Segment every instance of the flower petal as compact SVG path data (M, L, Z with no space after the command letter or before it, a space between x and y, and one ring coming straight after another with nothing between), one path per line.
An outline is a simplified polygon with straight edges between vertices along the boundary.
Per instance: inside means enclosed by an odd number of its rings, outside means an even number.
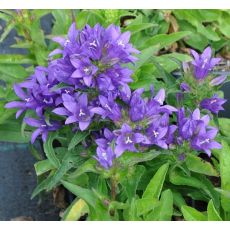
M42 132L42 130L41 129L37 129L32 133L31 140L32 145L33 144L37 138Z
M77 118L75 116L71 116L67 118L65 122L65 124L68 124L77 122Z
M88 122L79 122L79 127L81 131L83 131L87 129L90 124L90 121L86 121Z
M35 118L26 117L25 119L24 117L24 122L30 126L35 127L39 127L43 124L45 123L40 120L34 119Z
M68 116L69 114L68 110L62 107L58 107L60 108L57 108L51 111L54 113L58 115L64 116Z

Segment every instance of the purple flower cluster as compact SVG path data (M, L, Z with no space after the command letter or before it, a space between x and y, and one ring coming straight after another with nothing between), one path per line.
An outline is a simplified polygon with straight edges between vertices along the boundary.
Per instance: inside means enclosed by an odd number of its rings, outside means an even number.
M194 67L194 75L197 80L202 80L207 77L210 72L221 60L221 58L212 58L212 51L210 47L207 47L200 56L196 51L192 50L191 51L192 56L193 54L194 59L192 63Z
M195 50L191 50L191 53L194 59L191 63L193 67L193 74L195 81L194 87L196 88L197 84L201 85L205 82L204 81L208 79L210 88L218 86L219 86L224 83L228 76L224 75L223 75L209 79L208 76L213 68L221 61L221 58L212 58L212 51L210 47L207 47L200 56ZM219 98L216 94L211 97L212 98L206 97L208 95L204 95L204 99L200 101L200 108L208 110L212 113L217 114L220 112L218 111L224 110L222 106L226 101L225 99L221 98ZM182 101L180 100L183 99L183 93L190 93L193 91L192 90L189 84L183 81L180 85L180 89L182 93L178 93L177 96L178 101ZM188 63L183 63L183 67L185 72L188 72L189 68L189 67ZM201 93L202 95L206 90L210 97L210 89L209 90L206 84L204 87L204 91L203 93L203 89ZM197 93L196 89L195 88L195 93Z
M218 130L215 128L208 125L211 118L207 115L201 117L199 109L196 109L187 117L185 113L185 108L180 108L177 113L178 133L177 142L180 146L184 141L188 141L190 144L191 148L198 151L202 151L206 153L210 156L211 156L211 149L217 149L221 148L221 146L218 142L214 141L215 136L216 137Z
M40 134L45 143L49 131L55 131L66 125L70 125L74 131L83 131L89 129L92 123L109 124L110 129L96 130L97 137L92 144L96 146L96 154L95 158L101 166L107 169L111 167L114 159L121 156L125 151L136 152L155 147L167 149L172 145L181 144L186 141L191 143L191 148L199 151L206 152L209 156L211 148L220 148L219 144L213 140L217 133L216 129L208 126L209 116L200 117L198 108L187 118L183 108L178 110L165 102L166 94L165 89L160 89L155 95L153 87L150 88L151 97L144 97L144 89L138 89L132 92L128 85L132 80L132 71L124 65L134 63L137 59L133 54L140 53L129 44L130 32L121 33L120 28L114 25L104 28L98 24L92 28L88 25L80 31L76 29L76 25L72 24L69 30L67 38L58 37L53 39L60 44L61 48L55 50L49 55L50 59L48 67L37 67L34 74L25 81L13 87L20 100L7 103L5 108L17 108L16 118L24 112L29 110L34 111L38 119L28 117L24 118L25 123L36 128L32 135L31 142L33 143ZM198 75L203 77L216 62L211 60L210 51L201 58L196 55L196 68L207 69ZM223 102L214 97L211 102L204 102L202 106L214 111L221 109L218 105ZM182 91L190 92L190 87L184 82L181 86ZM177 112L178 122L174 124L171 118ZM54 59L55 55L61 55L61 57ZM209 59L204 59L207 54Z

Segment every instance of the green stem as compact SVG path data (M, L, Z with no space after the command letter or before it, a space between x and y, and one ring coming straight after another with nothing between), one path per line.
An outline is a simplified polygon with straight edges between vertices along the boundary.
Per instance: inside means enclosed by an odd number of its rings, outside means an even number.
M113 178L111 178L111 199L114 200L116 199L116 186L117 184L115 179Z

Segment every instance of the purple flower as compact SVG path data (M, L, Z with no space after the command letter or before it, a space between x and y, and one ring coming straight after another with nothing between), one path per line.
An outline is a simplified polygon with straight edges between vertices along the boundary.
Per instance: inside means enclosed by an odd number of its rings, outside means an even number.
M218 77L217 77L211 80L210 85L212 86L216 86L222 84L227 78L228 77L223 75Z
M29 90L28 89L26 93L20 86L15 84L14 86L14 90L16 94L22 101L14 101L10 102L5 105L5 108L11 109L12 108L17 108L19 109L16 114L16 118L18 118L25 110L30 109L36 109L37 105L37 103L33 96Z
M99 95L99 99L101 106L102 107L96 107L92 109L93 112L98 114L102 116L103 120L104 119L107 117L114 121L119 121L121 119L122 113L121 115L121 110L117 103L115 102L111 94L109 94L108 98L105 97L101 95Z
M194 74L196 79L199 80L203 80L209 73L212 68L219 63L221 59L219 58L212 58L212 51L210 47L207 47L200 56L196 51L192 50L191 51L192 56L193 54L194 59L192 62L192 63L194 67Z
M42 135L42 139L44 143L45 142L48 136L48 132L51 131L55 131L59 129L60 128L60 124L58 122L54 121L52 121L46 122L44 118L42 118L39 120L32 118L26 117L28 118L24 118L25 123L33 127L34 127L38 128L32 133L31 139L31 143L33 144L38 136L41 135Z
M70 75L74 78L83 78L84 83L88 86L94 85L93 77L98 70L100 70L100 77L97 79L100 87L103 81L105 85L109 81L116 88L123 83L129 82L132 80L130 76L132 71L127 68L121 67L122 63L134 62L138 59L131 54L140 53L129 44L130 32L121 33L120 28L113 25L110 26L106 29L98 24L91 28L88 24L80 31L76 31L76 25L74 24L70 27L67 40L60 37L53 39L61 45L63 49L58 49L51 53L51 56L57 54L62 54L63 58L59 59L56 65L61 65L55 67L60 72L73 71ZM111 79L100 79L106 76Z
M84 94L79 95L78 94L76 99L73 97L67 94L62 94L63 104L65 108L61 107L54 109L53 112L59 115L68 117L65 122L65 124L69 124L78 122L79 123L79 127L81 131L87 129L91 122L92 118L94 114L91 106L88 106L88 103L87 94L83 93Z
M70 56L70 60L72 64L76 69L72 74L71 77L74 78L82 78L86 86L90 87L92 84L93 78L95 75L98 69L95 65L94 65L87 59L81 60L77 58L71 57Z
M133 62L137 60L137 58L133 56L129 55L132 53L139 53L139 51L133 48L131 44L129 43L130 35L131 35L130 32L126 32L122 34L121 35L120 27L114 25L110 25L106 30L105 32L105 36L110 38L110 46L109 46L107 51L108 51L106 58L109 60L109 58L116 62L114 59L117 59L125 63L129 62ZM118 54L120 55L116 55L116 53Z
M197 128L199 122L205 122L205 124L209 122L208 116L204 116L202 119L200 116L200 111L198 108L193 111L188 118L187 116L186 118L184 108L182 108L178 110L177 116L177 120L179 136L183 139L186 140L190 139L196 132ZM208 118L208 122L207 120Z
M129 116L131 120L131 121L135 122L144 119L146 111L146 104L144 100L141 96L144 91L144 89L142 88L133 92L129 106L130 104Z
M119 96L123 102L128 103L129 103L131 96L132 92L131 94L131 90L130 87L126 84L125 84L121 86L119 90Z
M95 141L99 147L101 147L103 149L107 149L111 144L115 138L115 137L114 133L109 130L110 129L105 128L104 131L104 138L99 138L95 140Z
M190 92L191 88L190 87L187 83L183 82L180 84L180 88L182 92Z
M167 145L173 144L174 142L174 138L175 140L174 134L178 127L175 125L171 125L168 127L168 131L165 138L166 138L166 141L165 141Z
M228 100L221 98L219 98L218 95L215 95L211 98L206 98L201 101L200 106L204 109L206 109L210 111L215 114L218 114L219 110L220 111L225 109L221 106Z
M149 120L155 119L155 115L157 115L161 113L165 113L172 114L172 113L177 111L177 109L172 106L165 104L167 105L163 105L165 100L165 90L161 88L155 97L153 97L153 92L152 94L152 98L147 102L146 107L146 118L147 116Z
M134 152L137 152L137 150L135 146L135 144L139 143L143 143L144 144L149 143L149 142L145 136L140 133L135 133L132 129L128 124L124 123L121 129L114 132L118 135L116 142L117 146L116 144L115 151L116 157L118 157L123 154L122 153L126 151L126 150Z
M169 119L168 114L164 114L161 118L158 119L149 126L146 131L148 139L149 139L151 144L154 144L162 148L167 149L168 147L167 143L166 142L166 136L168 132L168 125Z
M97 155L93 157L100 163L100 165L106 169L108 169L112 166L113 160L115 157L115 155L111 147L109 147L105 149L101 148L102 147L97 147L97 151L96 149Z
M222 148L221 144L213 140L217 134L218 130L216 128L212 128L208 130L203 126L198 135L192 140L191 145L192 148L198 151L203 151L210 156L211 156L211 149L218 149Z

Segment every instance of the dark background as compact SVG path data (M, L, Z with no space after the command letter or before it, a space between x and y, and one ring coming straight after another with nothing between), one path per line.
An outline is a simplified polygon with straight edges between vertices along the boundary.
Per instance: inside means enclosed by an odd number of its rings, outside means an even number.
M34 164L36 161L32 155L27 144L22 144L6 143L0 142L0 220L8 220L20 216L32 217L33 220L59 220L59 211L53 203L52 193L44 197L40 204L37 199L30 200L31 194L37 183L34 168ZM16 33L13 29L3 43L0 43L0 53L25 53L27 50L19 49L13 49L9 47L14 43L14 37L18 35ZM230 84L226 84L223 88L225 94L225 98L229 100L225 105L225 111L221 112L219 116L230 117ZM52 15L43 16L41 23L46 33L50 32L52 25ZM0 34L3 32L5 24L4 22L0 20Z
M53 198L51 193L44 196L41 202L37 199L30 200L32 192L36 185L37 181L34 169L34 164L36 161L30 152L28 144L20 144L0 142L0 220L10 220L16 217L23 216L30 217L34 220L59 220L59 209L56 208L53 202ZM27 50L11 48L9 47L15 43L14 37L17 36L16 31L12 30L5 40L0 45L0 53L4 54L7 53L25 53ZM52 23L52 17L49 15L42 19L41 23L46 32L50 31ZM5 25L4 21L0 20L0 35L3 31Z

